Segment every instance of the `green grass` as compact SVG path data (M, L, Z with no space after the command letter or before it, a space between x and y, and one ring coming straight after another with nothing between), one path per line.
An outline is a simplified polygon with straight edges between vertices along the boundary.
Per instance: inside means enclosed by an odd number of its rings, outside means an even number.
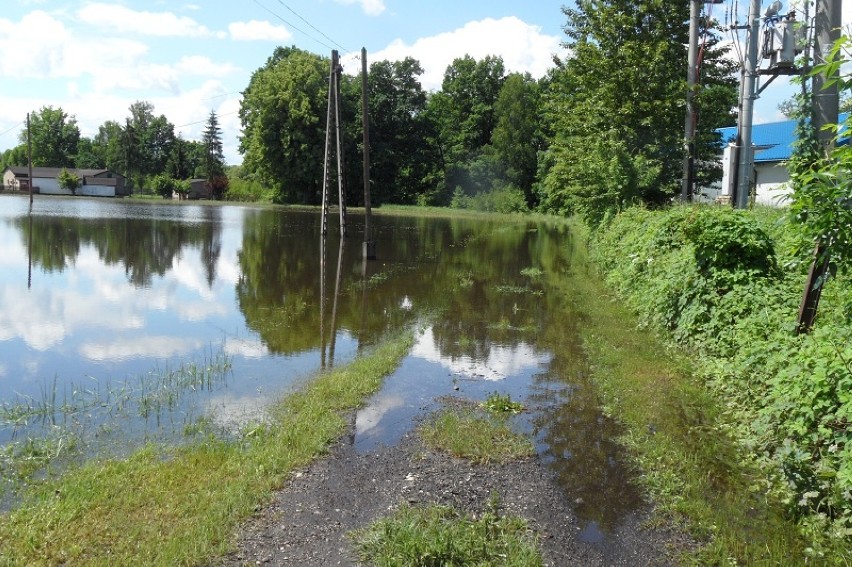
M694 369L686 354L669 347L651 332L636 327L635 318L616 297L602 292L599 278L592 272L572 279L563 292L583 318L580 331L595 383L599 386L606 412L622 423L627 431L621 440L629 449L639 473L638 478L655 503L663 521L679 524L705 544L696 552L683 558L683 562L701 565L790 565L803 561L805 548L794 523L786 516L782 505L761 489L761 474L728 434L721 416L720 403L694 373ZM576 254L585 255L579 245Z
M520 413L524 410L524 406L520 403L512 400L510 394L502 394L495 392L488 396L481 406L492 414L498 416L510 414L516 414Z
M290 473L326 451L329 443L341 436L347 424L344 414L377 389L385 376L394 370L413 342L410 333L379 346L371 355L356 359L349 365L318 376L302 390L291 395L275 406L270 423L253 427L238 441L226 441L210 436L203 442L172 449L149 446L126 458L91 462L32 489L20 507L0 517L0 565L185 565L202 563L229 550L229 540L237 525L270 497L273 490L283 485Z
M494 506L479 518L461 514L453 508L443 506L413 507L405 505L388 518L381 519L365 529L352 534L362 560L374 565L392 567L403 565L416 567L461 565L539 566L543 564L537 540L524 520L499 514Z
M472 408L461 407L444 409L435 414L422 425L419 430L421 437L427 445L435 449L480 463L495 462L505 462L529 457L535 454L532 442L526 437L512 431L505 420L477 411Z

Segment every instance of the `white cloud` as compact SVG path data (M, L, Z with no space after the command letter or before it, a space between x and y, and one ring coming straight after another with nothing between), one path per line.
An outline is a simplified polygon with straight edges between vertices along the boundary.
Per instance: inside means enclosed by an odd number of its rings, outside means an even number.
M471 22L453 31L419 39L410 46L398 38L381 51L369 55L371 60L400 60L410 56L420 61L425 71L420 80L425 90L440 89L446 67L456 58L462 57L466 54L478 59L491 55L501 56L508 72L528 72L535 77L542 77L552 65L552 54L564 54L560 37L543 34L540 27L528 24L515 17L507 17L497 20L489 18ZM361 66L354 60L355 54L349 54L344 59L344 67L348 70L357 71Z
M355 4L355 3L359 4L364 12L368 15L377 16L384 12L386 8L385 4L383 0L336 0L339 4L348 5Z
M217 35L206 27L189 17L179 16L169 12L159 12L137 11L117 4L91 3L77 11L77 18L82 22L89 25L96 26L115 33L133 33L144 35L163 37L167 36L180 37L209 37Z
M231 23L228 27L231 39L238 41L264 41L283 42L291 39L292 35L288 29L284 26L276 26L267 21L252 20L247 22L237 22Z

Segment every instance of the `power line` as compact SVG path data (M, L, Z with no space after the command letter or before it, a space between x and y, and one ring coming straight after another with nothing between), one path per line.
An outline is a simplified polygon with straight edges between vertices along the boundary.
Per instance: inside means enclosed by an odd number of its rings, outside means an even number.
M4 136L12 131L17 128L25 125L25 122L21 122L14 125L10 128L4 132L0 133L0 137Z
M295 11L289 6L281 0L278 0L278 2L313 29L331 42L345 52L349 52L349 50L345 48L333 39L324 33Z
M306 32L300 28L294 25L272 10L263 5L257 0L253 0L255 4L256 4L263 9L292 28L327 48L333 50L334 48L330 45Z

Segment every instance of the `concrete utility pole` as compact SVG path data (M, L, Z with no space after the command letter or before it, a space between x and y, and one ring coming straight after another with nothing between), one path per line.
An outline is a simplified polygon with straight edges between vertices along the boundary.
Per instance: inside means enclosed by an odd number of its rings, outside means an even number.
M695 107L694 100L697 81L697 67L699 18L703 0L690 0L690 8L689 38L688 57L685 128L685 155L683 167L683 176L681 194L681 201L686 202L691 201L694 190L695 166Z
M741 95L742 100L740 110L737 146L737 164L736 191L733 196L734 207L740 209L747 209L753 170L752 130L754 103L757 96L756 90L758 71L758 45L760 26L760 18L761 0L752 0L749 11L749 29L746 58Z
M826 83L837 77L820 73L814 77L812 85L813 101L812 121L817 137L827 156L832 152L835 140L835 131L822 129L825 125L838 123L839 113L839 97L836 84L826 87ZM798 315L797 334L809 332L815 319L822 290L822 282L829 268L829 250L821 244L815 248L813 262L809 270ZM814 31L815 44L814 49L814 63L818 65L826 62L833 43L840 38L842 0L816 0Z

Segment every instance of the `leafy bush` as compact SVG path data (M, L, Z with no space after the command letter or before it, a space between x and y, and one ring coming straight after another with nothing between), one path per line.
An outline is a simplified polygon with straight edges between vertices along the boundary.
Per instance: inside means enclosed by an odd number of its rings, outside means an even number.
M272 202L274 195L274 190L255 180L231 177L227 192L224 193L224 200L230 201L249 202Z
M523 192L514 186L508 185L496 187L489 191L476 194L472 196L465 195L461 188L457 187L453 194L450 205L453 208L477 210L487 212L505 213L526 212L528 208Z
M852 555L844 542L852 532L852 325L841 308L852 296L852 281L842 275L826 286L821 305L821 315L811 336L795 336L796 315L808 263L795 249L806 237L779 211L742 212L710 207L676 207L656 213L635 207L604 221L589 242L593 258L605 272L607 281L626 299L645 325L670 332L673 339L694 351L706 383L722 398L728 427L766 473L766 478L755 482L755 490L766 491L786 502L812 540L813 553L819 558L850 562Z

